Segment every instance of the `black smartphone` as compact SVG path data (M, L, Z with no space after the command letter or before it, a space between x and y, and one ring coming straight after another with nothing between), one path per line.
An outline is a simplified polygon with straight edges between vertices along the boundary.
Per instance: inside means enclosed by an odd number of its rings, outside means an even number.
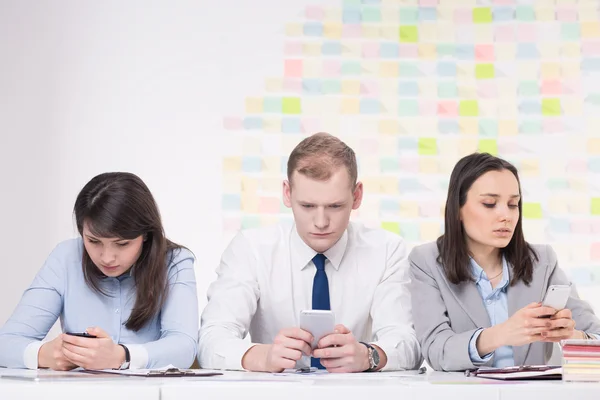
M97 338L97 336L89 334L86 332L64 332L68 335L81 337L90 338Z

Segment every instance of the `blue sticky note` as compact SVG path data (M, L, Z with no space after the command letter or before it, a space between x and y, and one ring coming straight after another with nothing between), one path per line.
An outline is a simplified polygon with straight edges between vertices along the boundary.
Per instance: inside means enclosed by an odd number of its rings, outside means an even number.
M418 83L413 81L401 81L398 85L398 95L401 97L414 97L418 96L419 92L419 90Z
M475 57L475 53L474 46L472 45L457 45L455 48L455 57L460 60L473 60Z
M585 72L589 72L600 71L600 58L586 58L588 59L583 59L581 63L581 70Z
M380 159L380 170L382 173L393 172L397 172L399 169L399 162L398 157L385 157Z
M323 94L337 94L341 93L341 81L337 80L323 80L321 83L321 90Z
M307 36L319 37L323 35L323 23L311 21L309 22L304 23L303 29L303 33L306 37Z
M399 75L401 78L414 77L418 77L422 76L422 74L417 64L408 62L401 62L399 65Z
M457 68L456 63L452 62L441 62L437 64L437 73L439 76L446 77L455 77L457 74Z
M439 119L438 122L438 129L439 133L444 134L455 134L460 132L460 127L458 121L454 119Z
M441 98L454 98L458 96L458 89L456 84L453 80L449 82L439 82L438 85L438 97Z
M361 98L360 101L360 114L377 114L381 112L381 107L380 103L377 99L371 98Z
M521 121L519 125L519 133L524 134L538 134L542 133L543 129L542 128L542 121L540 120L530 119L526 119L522 121Z
M419 111L419 109L417 101L413 100L400 100L398 106L398 111L400 116L414 116L418 115Z
M223 194L222 199L222 208L225 210L240 210L241 208L241 196L238 194Z
M550 178L546 183L547 188L551 190L562 190L567 189L569 188L569 184L566 178Z
M361 3L365 5L377 5L381 3L381 0L361 0Z
M406 222L400 222L400 234L404 240L412 241L416 241L420 240L420 226L418 223Z
M399 189L400 193L411 192L420 191L422 188L421 184L420 184L418 179L414 178L404 178L399 180Z
M284 174L288 173L287 172L287 165L289 157L287 156L282 156L281 159L281 172Z
M404 138L399 138L398 143L398 151L401 153L417 153L418 149L418 139L416 138L406 138L402 137Z
M307 94L311 94L315 95L322 94L321 87L321 81L318 79L303 79L302 81L302 85L303 93Z
M361 23L361 12L360 8L344 8L342 14L342 20L344 24L356 24Z
M341 55L342 53L342 46L340 42L324 42L321 47L321 51L322 55Z
M262 129L263 127L263 122L262 118L258 117L245 117L243 120L243 125L244 129L249 130L258 129Z
M380 210L383 211L394 211L398 212L399 210L399 204L397 200L391 199L385 199L385 198L380 200Z
M599 173L600 173L600 157L593 157L588 159L588 169L590 172Z
M568 219L554 218L550 217L552 218L549 218L549 225L548 225L550 232L555 233L570 233L570 223Z
M494 7L492 9L493 21L496 22L501 22L512 21L515 17L515 12L514 8L502 7Z
M357 75L361 74L362 70L361 69L361 65L359 61L344 61L341 66L341 74L344 75Z
M538 100L527 100L519 103L518 110L519 108L519 113L524 114L541 114L541 102Z
M261 158L260 157L252 156L244 156L242 159L242 171L245 172L254 173L261 172L262 166Z
M540 95L539 85L537 81L523 81L519 83L518 90L517 89L519 96L525 97L536 96L536 97Z
M247 229L260 227L260 217L256 215L244 215L242 218L242 229Z
M436 8L426 7L422 7L420 8L419 9L419 20L422 21L436 21L437 19L437 12Z
M455 48L453 44L449 44L444 43L440 44L436 44L436 53L438 54L438 58L448 57L453 58L455 53Z
M498 124L497 120L489 119L480 119L478 124L479 126L479 135L485 138L494 137L498 137Z
M265 97L263 100L263 112L268 113L281 113L282 107L282 99L279 97Z
M385 58L398 58L399 56L399 44L397 43L387 43L383 42L385 43L381 43L379 51L380 57Z
M287 117L282 119L282 133L302 133L302 129L301 122L299 118Z
M517 48L516 59L536 59L540 57L539 52L535 44L531 43L519 43Z

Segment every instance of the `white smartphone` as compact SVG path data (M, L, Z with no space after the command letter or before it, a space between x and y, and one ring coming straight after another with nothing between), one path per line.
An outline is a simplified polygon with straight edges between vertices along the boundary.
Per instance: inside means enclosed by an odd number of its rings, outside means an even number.
M311 345L312 349L317 349L319 340L329 334L333 333L335 328L335 316L333 312L329 310L301 310L299 321L300 328L312 334L313 338L313 341Z
M559 311L565 308L569 298L571 291L571 285L552 285L548 288L543 301L541 305L551 307Z

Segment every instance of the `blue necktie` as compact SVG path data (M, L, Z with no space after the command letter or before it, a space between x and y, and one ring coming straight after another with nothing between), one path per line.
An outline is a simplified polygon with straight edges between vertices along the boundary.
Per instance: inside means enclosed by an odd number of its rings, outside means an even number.
M328 280L325 270L325 263L326 257L322 254L317 254L312 260L316 267L316 271L313 282L312 301L312 309L319 310L330 310L330 302ZM320 369L324 369L318 358L311 358L311 367L315 367Z

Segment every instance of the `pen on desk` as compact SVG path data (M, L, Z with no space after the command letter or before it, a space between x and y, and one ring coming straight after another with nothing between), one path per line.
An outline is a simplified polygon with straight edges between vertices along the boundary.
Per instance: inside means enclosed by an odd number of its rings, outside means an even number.
M417 372L419 373L417 374L425 374L427 372L427 368L424 366L423 366L419 368Z

